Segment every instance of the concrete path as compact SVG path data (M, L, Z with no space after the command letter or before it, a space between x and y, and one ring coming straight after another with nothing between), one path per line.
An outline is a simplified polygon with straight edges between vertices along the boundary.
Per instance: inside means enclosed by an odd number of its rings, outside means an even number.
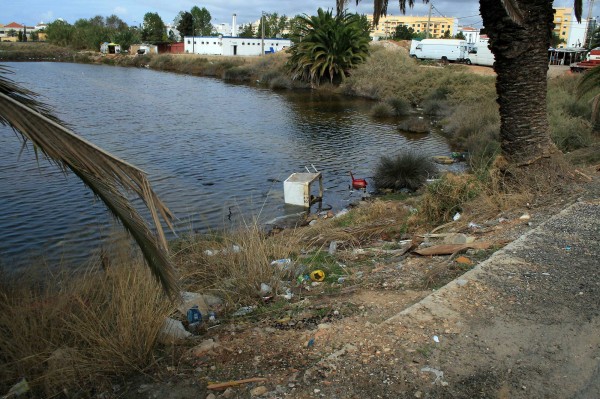
M437 378L428 392L419 393L419 397L475 397L517 398L600 398L600 197L589 191L585 196L544 223L513 242L461 277L390 319L385 323L417 326L425 324L439 332L439 342L427 367L444 372L443 379Z

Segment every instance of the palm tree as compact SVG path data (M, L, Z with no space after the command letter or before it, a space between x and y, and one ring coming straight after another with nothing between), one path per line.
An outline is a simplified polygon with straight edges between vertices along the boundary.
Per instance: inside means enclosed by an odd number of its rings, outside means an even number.
M500 134L502 151L507 160L517 165L528 165L547 157L559 156L559 151L550 139L546 102L547 80L547 52L550 45L554 13L551 0L480 0L480 11L489 39L490 47L495 56L496 85L501 121L501 130ZM374 0L374 24L378 23L380 16L387 14L388 0ZM576 20L581 21L582 0L574 0ZM407 2L410 7L414 6L414 0L399 0L401 12L405 12ZM337 11L341 12L349 0L336 0Z
M70 171L80 178L83 182L107 207L137 242L155 278L160 282L167 293L172 296L177 292L177 283L174 271L169 259L166 240L161 225L160 216L172 228L171 221L173 216L151 188L144 172L130 164L119 159L80 137L70 130L58 118L54 116L49 108L35 99L36 94L23 88L16 84L6 76L10 71L5 67L0 66L0 124L10 126L21 137L24 146L30 141L36 152L41 152L45 157L64 171ZM125 196L126 192L132 192L141 198L150 211L157 231L155 236Z
M334 17L331 10L325 11L319 8L316 16L300 16L300 41L290 49L291 55L288 65L292 73L292 78L306 81L317 85L325 78L332 82L340 82L349 74L351 69L365 60L369 52L369 42L368 29L364 29L364 24L360 16L343 12Z
M593 134L600 136L600 92L597 91L600 87L600 65L586 72L580 81L577 88L578 95L580 97L588 93L591 93L598 92L592 99L592 130Z

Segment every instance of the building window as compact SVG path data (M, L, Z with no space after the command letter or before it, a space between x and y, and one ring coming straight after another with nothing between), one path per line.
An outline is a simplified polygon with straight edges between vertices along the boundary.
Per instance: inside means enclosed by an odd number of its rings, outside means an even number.
M191 43L189 39L187 42L187 44L190 44Z
M562 33L563 36L567 34L566 33L564 30Z

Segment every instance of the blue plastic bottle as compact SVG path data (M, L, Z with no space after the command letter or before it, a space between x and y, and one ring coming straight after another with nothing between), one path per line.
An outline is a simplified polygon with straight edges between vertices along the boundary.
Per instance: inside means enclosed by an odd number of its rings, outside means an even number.
M197 305L195 305L187 311L187 317L188 321L190 324L194 323L198 323L202 322L202 316L200 311L199 310Z

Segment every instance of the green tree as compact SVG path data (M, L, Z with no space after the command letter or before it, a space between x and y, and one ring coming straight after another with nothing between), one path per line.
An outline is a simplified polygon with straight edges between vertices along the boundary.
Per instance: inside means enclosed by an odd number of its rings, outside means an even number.
M393 39L398 40L411 40L414 36L414 30L412 27L408 27L404 25L398 25L395 30L393 35Z
M333 83L339 83L348 75L353 67L365 61L369 53L369 46L370 38L364 27L361 17L356 14L350 14L343 12L334 17L331 11L323 11L320 7L316 16L300 16L304 24L301 30L301 41L290 48L291 56L287 64L292 74L292 79L298 79L318 85L322 80L326 79Z
M259 24L257 32L257 37L261 37L263 24L264 24L264 33L265 37L273 38L278 37L283 37L283 32L287 26L287 17L284 15L280 16L276 13L265 13L262 17Z
M295 43L299 42L300 40L303 23L301 17L297 15L297 16L289 19L288 24L288 33L284 34L283 36L291 40Z
M75 30L74 26L71 25L65 21L61 20L56 20L46 25L47 41L53 44L64 47L71 45L71 39Z
M153 43L162 42L166 41L166 31L165 25L158 13L153 13L147 12L144 17L143 26L141 34L142 40L148 42Z
M9 37L14 37L18 36L18 34L16 30L14 29L10 29L7 34L8 34Z
M547 158L560 157L560 152L551 140L547 111L547 56L553 25L554 13L552 0L480 0L480 11L489 39L489 46L495 57L496 86L501 122L500 135L502 154L511 163L522 166L538 163ZM388 0L374 0L374 23L377 24L381 15L386 15ZM574 0L574 13L578 22L581 18L582 8L582 0ZM336 7L338 14L343 12L348 0L336 0ZM406 5L413 6L414 0L400 0L400 10L406 12Z
M135 27L127 27L126 29L120 30L114 33L113 38L112 36L111 41L117 43L121 45L122 50L129 50L132 44L140 43L141 39L141 35L139 30Z
M561 44L563 44L567 42L562 38L555 32L552 32L550 43L550 46L554 48L560 47L558 46Z
M204 7L200 8L195 5L190 11L193 17L195 29L196 34L202 36L210 36L214 29L211 23L212 18L210 12Z
M20 42L24 41L23 40L23 32L20 30L19 30L17 35L18 39L16 39Z
M592 126L592 133L597 136L600 136L600 66L585 72L577 87L577 93L579 97L583 96L590 93L595 94L591 101L592 107L592 114L591 118Z
M37 153L41 153L64 171L72 172L100 199L135 240L139 246L154 277L161 283L166 292L174 297L178 293L177 282L174 271L168 256L166 239L163 233L159 214L169 226L173 216L151 188L144 172L80 138L51 113L48 107L34 99L35 94L19 86L5 77L7 69L0 66L0 124L12 127L25 144L31 144ZM153 234L144 220L133 206L127 195L131 193L140 198L152 214L157 234Z
M466 40L466 38L463 32L458 32L454 37L455 39Z
M250 38L254 37L254 32L253 27L251 23L250 23L242 26L242 29L237 36L245 38Z
M193 17L191 13L186 11L181 11L175 19L174 23L181 37L181 41L186 36L194 36L194 22Z
M452 38L451 37L451 33L449 29L447 29L444 33L443 38L448 39Z
M106 17L104 25L107 29L114 31L123 31L128 29L128 25L122 20L117 16L113 14L107 17Z

